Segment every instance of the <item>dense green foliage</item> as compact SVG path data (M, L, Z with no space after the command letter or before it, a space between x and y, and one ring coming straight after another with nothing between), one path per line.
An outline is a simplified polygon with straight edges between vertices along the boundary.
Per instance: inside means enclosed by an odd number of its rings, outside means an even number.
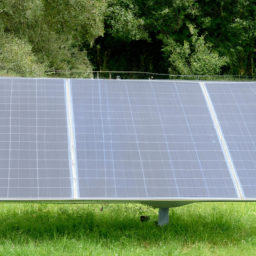
M244 203L198 203L176 208L170 209L170 224L162 228L156 225L157 217L157 210L141 205L131 204L103 205L104 209L100 211L101 205L80 205L14 204L1 203L0 214L0 255L62 255L140 255L194 255L255 255L256 235L256 204L252 202ZM150 222L140 223L140 215L150 215Z
M82 76L89 76L88 71L95 70L123 70L157 72L177 74L209 74L253 75L255 70L256 32L256 0L218 0L214 1L196 0L161 0L65 0L0 0L0 69L7 71L11 74L25 76L43 76L47 70L83 71ZM79 74L74 72L66 74L70 77Z
M85 42L92 45L96 37L104 34L104 14L107 6L105 1L99 0L90 1L82 0L76 0L72 1L66 0L58 0L54 1L48 0L0 0L0 24L1 34L6 38L0 46L0 57L2 68L22 76L38 76L38 72L44 69L44 71L57 69L64 70L72 70L77 69L87 71L93 68L87 57L86 49L81 48L81 44ZM27 58L26 68L21 68ZM31 73L34 68L37 72ZM10 63L19 63L13 65ZM8 52L5 54L6 48Z

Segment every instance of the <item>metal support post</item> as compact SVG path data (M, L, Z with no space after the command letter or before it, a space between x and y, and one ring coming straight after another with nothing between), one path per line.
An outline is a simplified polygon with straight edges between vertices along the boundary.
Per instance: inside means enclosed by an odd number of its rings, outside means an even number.
M159 208L158 224L159 226L163 226L168 224L169 222L169 208Z

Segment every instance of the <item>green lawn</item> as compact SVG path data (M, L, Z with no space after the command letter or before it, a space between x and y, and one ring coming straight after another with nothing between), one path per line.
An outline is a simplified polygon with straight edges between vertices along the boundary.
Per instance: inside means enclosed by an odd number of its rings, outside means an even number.
M0 255L131 255L248 255L256 255L256 203L201 203L170 209L170 224L162 228L156 225L158 210L142 205L132 204L104 205L104 210L100 211L101 205L71 205L23 204L0 203ZM140 215L150 215L150 222L140 223Z

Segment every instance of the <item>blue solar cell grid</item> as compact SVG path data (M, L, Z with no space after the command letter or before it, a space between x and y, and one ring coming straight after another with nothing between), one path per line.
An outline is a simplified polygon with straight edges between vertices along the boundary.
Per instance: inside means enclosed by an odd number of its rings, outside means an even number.
M70 173L66 109L64 84L64 80L54 79L18 79L2 78L0 81L0 198L5 199L39 199L48 198L52 199L72 198Z
M237 193L223 154L204 96L198 83L185 83L146 81L90 80L71 80L71 86L74 116L79 193L81 198L133 198L137 199L150 198L237 198Z
M256 83L207 83L206 86L217 115L224 136L227 144L241 185L244 193L244 198L256 198Z

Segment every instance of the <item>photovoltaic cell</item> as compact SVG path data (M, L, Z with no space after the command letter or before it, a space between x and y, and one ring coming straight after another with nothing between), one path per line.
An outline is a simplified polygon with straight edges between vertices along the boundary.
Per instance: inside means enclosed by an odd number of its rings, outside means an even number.
M53 199L72 198L69 162L69 155L66 110L64 80L56 79L18 79L2 78L0 81L0 199L40 199L47 198Z
M245 198L256 198L256 83L205 83L219 121L220 125L231 155L233 162L235 168L243 190Z
M73 106L79 191L81 199L92 198L133 198L138 199L153 198L237 198L237 193L223 154L204 96L198 83L174 82L102 80L71 80L71 86Z

